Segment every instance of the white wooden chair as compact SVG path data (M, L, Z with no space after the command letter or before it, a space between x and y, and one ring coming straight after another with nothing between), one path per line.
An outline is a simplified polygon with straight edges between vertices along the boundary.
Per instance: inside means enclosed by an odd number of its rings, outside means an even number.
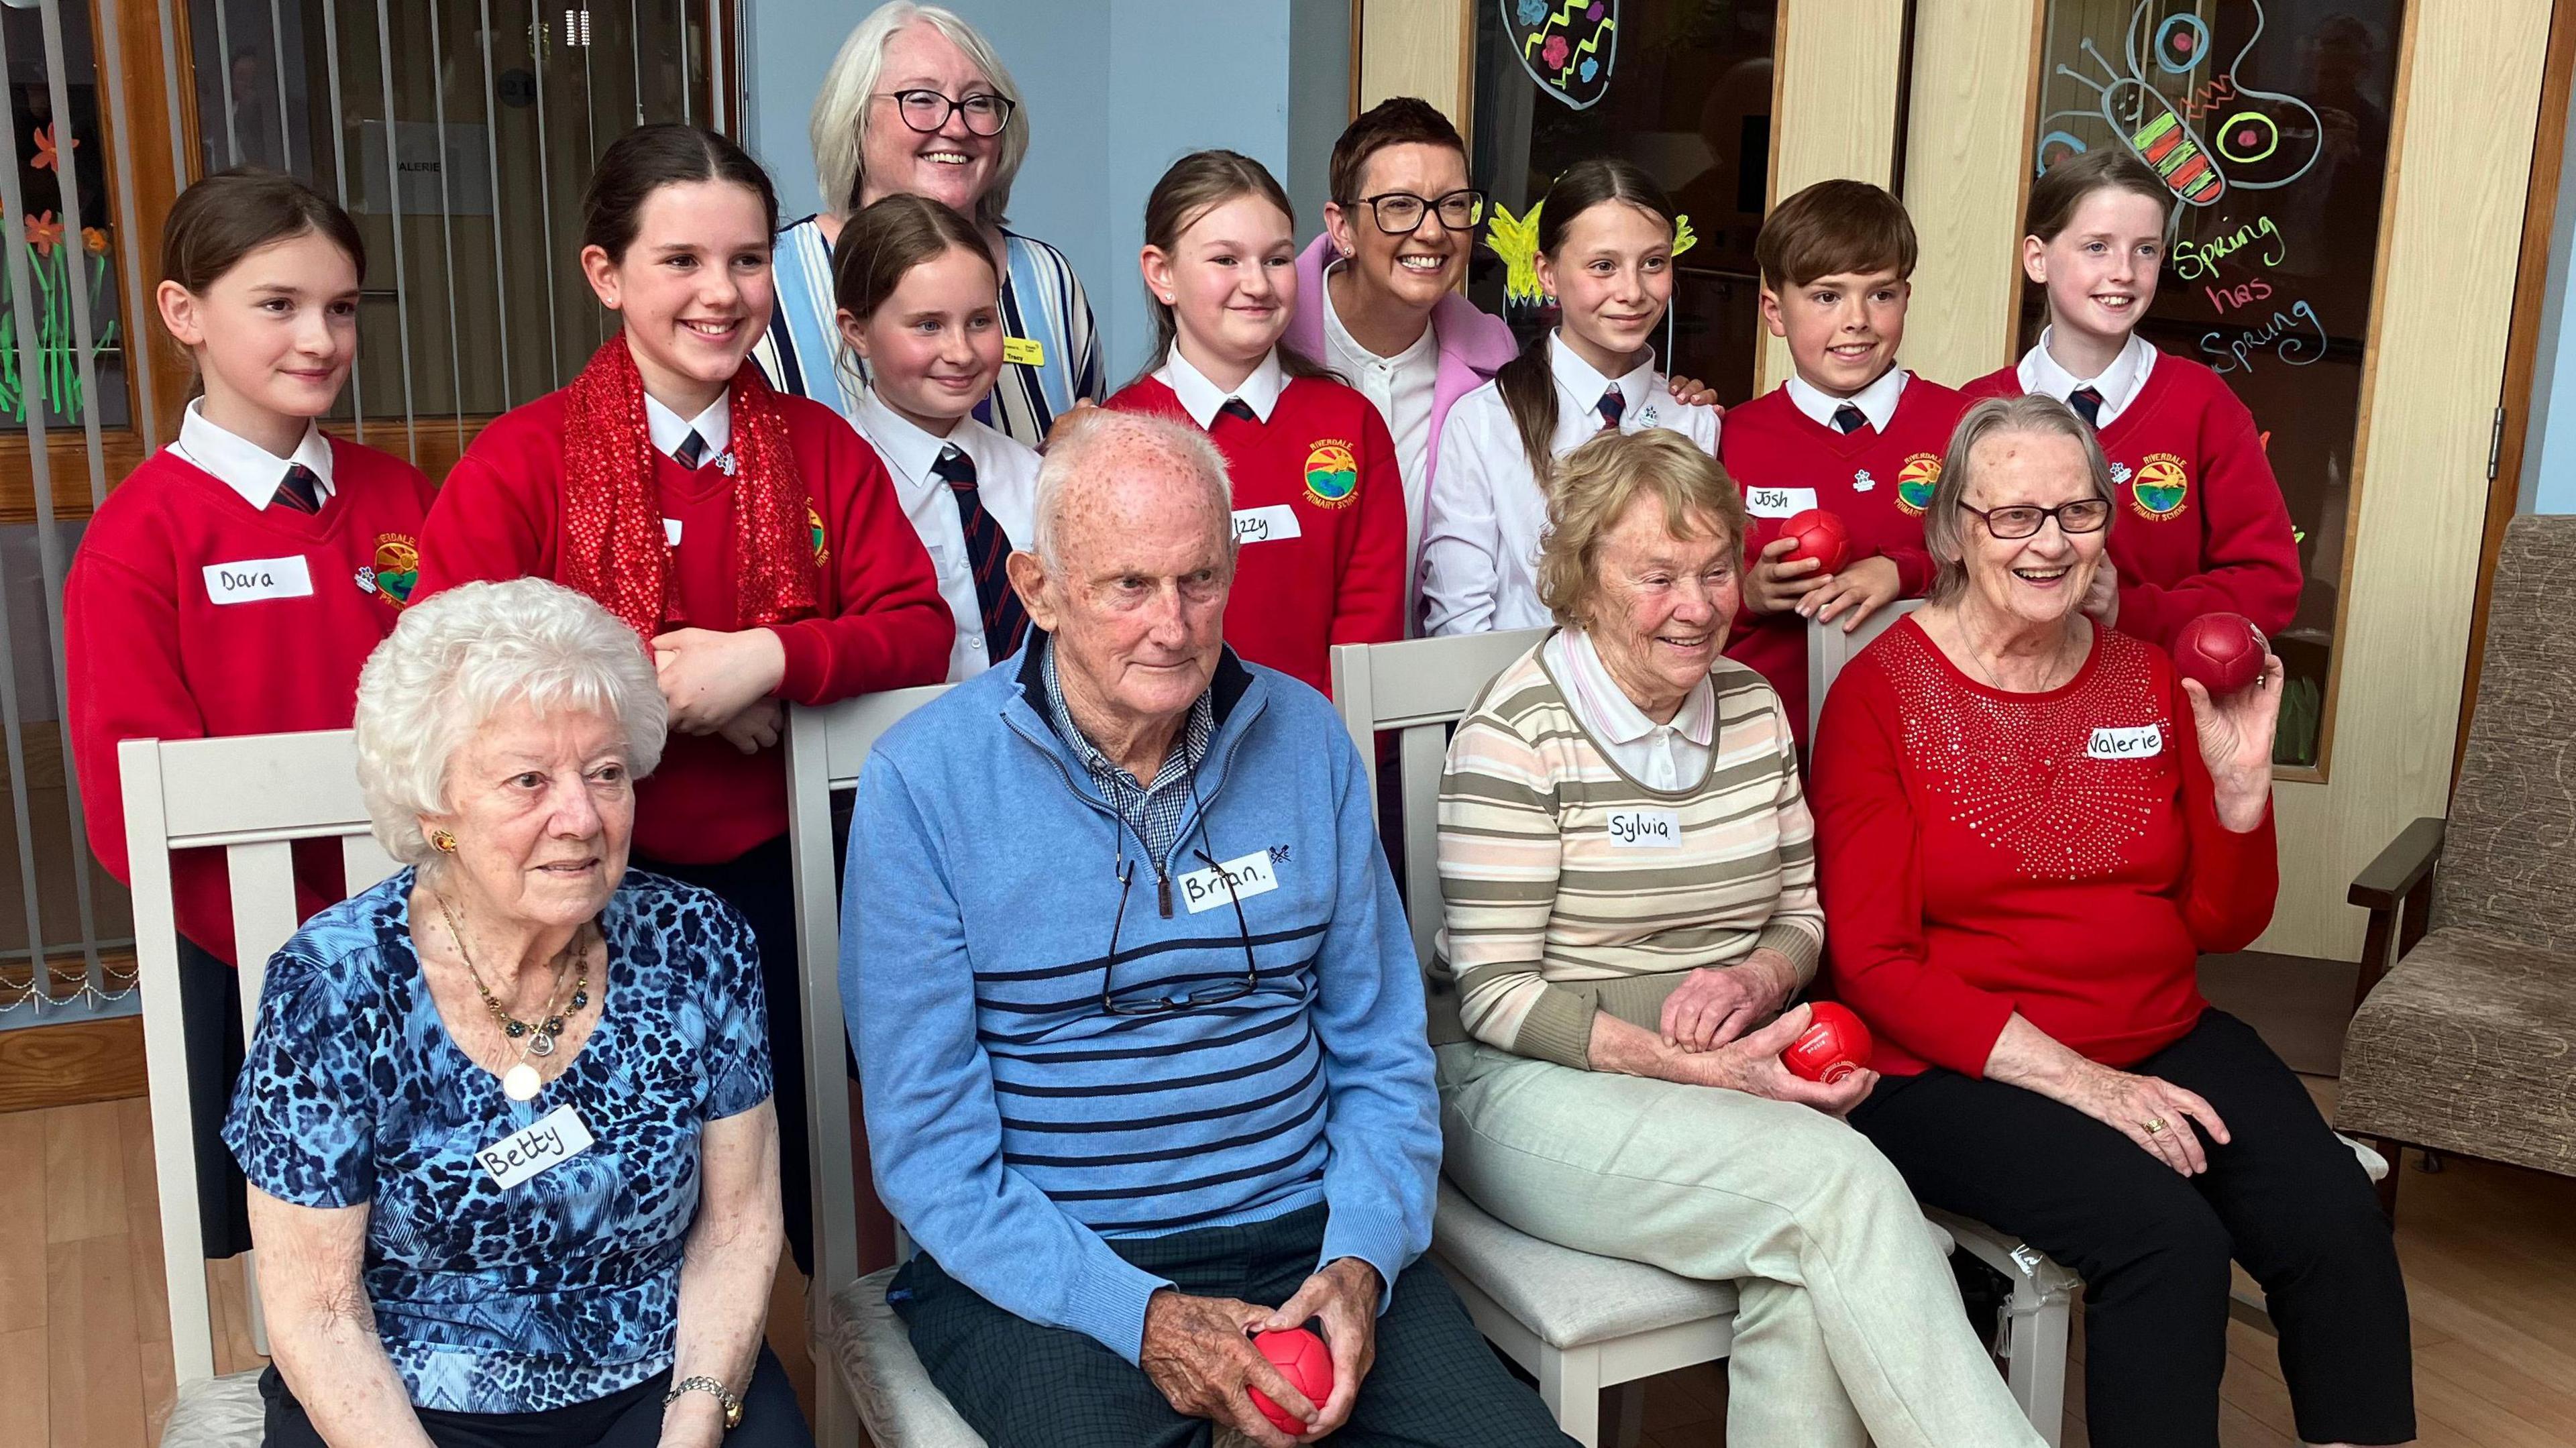
M160 1443L166 1448L257 1448L264 1428L256 1371L216 1377L197 1192L197 1168L178 985L177 939L170 868L173 849L222 848L226 851L246 1037L255 1023L265 964L299 927L290 845L301 838L339 839L348 889L363 890L398 869L373 839L356 778L353 740L348 730L184 741L128 740L118 750L127 831L176 1397Z

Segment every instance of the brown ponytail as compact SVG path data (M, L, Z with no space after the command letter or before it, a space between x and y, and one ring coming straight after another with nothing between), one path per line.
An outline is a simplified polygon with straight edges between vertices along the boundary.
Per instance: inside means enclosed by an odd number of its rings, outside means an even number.
M1596 206L1609 203L1631 204L1659 216L1669 228L1677 224L1677 212L1663 189L1641 169L1626 160L1603 157L1577 162L1558 177L1541 201L1537 251L1553 259L1573 221ZM1494 375L1499 393L1516 426L1533 478L1545 493L1554 470L1551 442L1558 419L1555 382L1548 352L1552 329L1539 335Z
M1259 161L1231 150L1209 149L1185 155L1165 172L1149 195L1144 216L1143 242L1169 255L1176 252L1180 236L1213 209L1245 195L1259 196L1293 221L1295 208L1274 176ZM1148 291L1147 302L1154 333L1149 359L1136 380L1152 375L1167 363L1177 334L1173 307ZM1289 377L1341 382L1340 375L1304 356L1283 339L1274 346L1283 370Z

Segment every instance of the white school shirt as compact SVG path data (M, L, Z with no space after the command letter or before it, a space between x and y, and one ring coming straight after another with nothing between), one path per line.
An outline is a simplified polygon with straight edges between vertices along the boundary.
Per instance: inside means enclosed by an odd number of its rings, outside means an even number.
M1560 684L1569 709L1615 766L1649 789L1672 792L1695 788L1706 779L1712 760L1716 718L1713 683L1705 676L1696 682L1669 723L1659 724L1643 713L1616 684L1586 631L1567 627L1552 635L1542 647L1543 662Z
M1535 573L1539 546L1546 527L1546 498L1531 471L1516 427L1495 382L1488 382L1454 403L1444 424L1436 471L1426 499L1421 569L1425 632L1435 636L1544 626L1553 620L1537 596ZM1710 406L1683 406L1671 396L1666 378L1648 362L1615 380L1625 406L1619 430L1631 434L1660 426L1680 433L1715 457L1720 417ZM1602 430L1598 402L1613 385L1552 334L1549 342L1558 416L1550 454L1559 460Z
M1812 385L1793 371L1786 385L1791 402L1803 414L1820 425L1839 432L1833 417L1842 405L1857 407L1873 430L1884 433L1896 413L1908 375L1902 367L1892 367L1873 382L1849 397L1838 397Z
M885 463L903 507L931 559L942 596L957 626L946 678L951 683L974 677L998 661L988 657L980 602L954 493L931 469L945 447L955 445L975 463L978 497L1015 548L1027 548L1033 536L1033 507L1040 455L970 416L959 421L948 438L937 437L897 413L869 390L852 399L853 420L860 434Z
M647 393L644 399L650 438L655 449L677 461L680 449L693 431L700 437L706 449L703 461L716 458L727 451L730 441L730 405L728 388L694 419L683 419L672 409Z
M326 505L334 495L332 454L326 436L311 422L293 453L282 458L204 418L201 397L188 402L178 438L170 447L179 457L213 476L242 497L254 510L264 510L271 505L291 466L301 463L316 476L318 498Z
M2023 356L2016 369L2017 379L2025 393L2040 393L2065 403L2076 390L2091 385L2103 398L2095 424L2097 429L2109 427L2140 395L2152 371L2158 349L2134 332L2109 366L2096 378L2078 379L2047 351L2053 328L2044 328L2038 343Z
M1415 343L1393 357L1382 357L1359 342L1345 328L1331 302L1330 277L1346 263L1337 262L1326 269L1323 315L1328 364L1377 407L1391 434L1408 501L1408 516L1415 519L1417 553L1419 522L1439 364L1438 344L1434 326L1428 323Z
M1203 431L1209 430L1226 401L1239 398L1247 404L1260 422L1266 425L1288 382L1274 346L1239 387L1230 392L1218 387L1183 356L1175 345L1153 376L1173 391L1178 402Z

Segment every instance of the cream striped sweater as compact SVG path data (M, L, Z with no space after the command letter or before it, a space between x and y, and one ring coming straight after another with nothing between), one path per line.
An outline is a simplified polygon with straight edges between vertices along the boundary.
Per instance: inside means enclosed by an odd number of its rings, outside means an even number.
M1523 1055L1586 1069L1593 1016L1603 1010L1649 1030L1659 1029L1662 1002L1693 967L1732 965L1765 945L1788 957L1812 980L1824 933L1815 880L1812 821L1801 792L1791 736L1776 693L1755 671L1721 656L1712 673L1718 716L1709 775L1695 790L1654 791L1621 773L1580 724L1536 647L1495 678L1451 739L1439 802L1438 864L1446 910L1433 972L1432 1023L1436 1044L1472 1038Z

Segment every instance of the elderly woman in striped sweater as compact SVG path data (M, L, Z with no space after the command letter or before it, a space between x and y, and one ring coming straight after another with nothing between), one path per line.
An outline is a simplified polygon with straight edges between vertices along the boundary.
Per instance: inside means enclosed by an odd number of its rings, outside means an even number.
M1866 1071L1829 1086L1792 1076L1779 1057L1810 1016L1794 999L1813 977L1823 941L1811 823L1781 702L1759 675L1719 653L1739 599L1745 516L1735 485L1706 453L1674 433L1607 434L1570 454L1555 484L1540 562L1540 594L1560 626L1497 677L1453 737L1441 796L1439 865L1446 905L1432 1004L1448 1173L1479 1205L1523 1231L1563 1245L1737 1284L1741 1305L1730 1371L1729 1445L1880 1445L1885 1448L2037 1443L1969 1329L1941 1254L1897 1172L1840 1119L1875 1083Z

